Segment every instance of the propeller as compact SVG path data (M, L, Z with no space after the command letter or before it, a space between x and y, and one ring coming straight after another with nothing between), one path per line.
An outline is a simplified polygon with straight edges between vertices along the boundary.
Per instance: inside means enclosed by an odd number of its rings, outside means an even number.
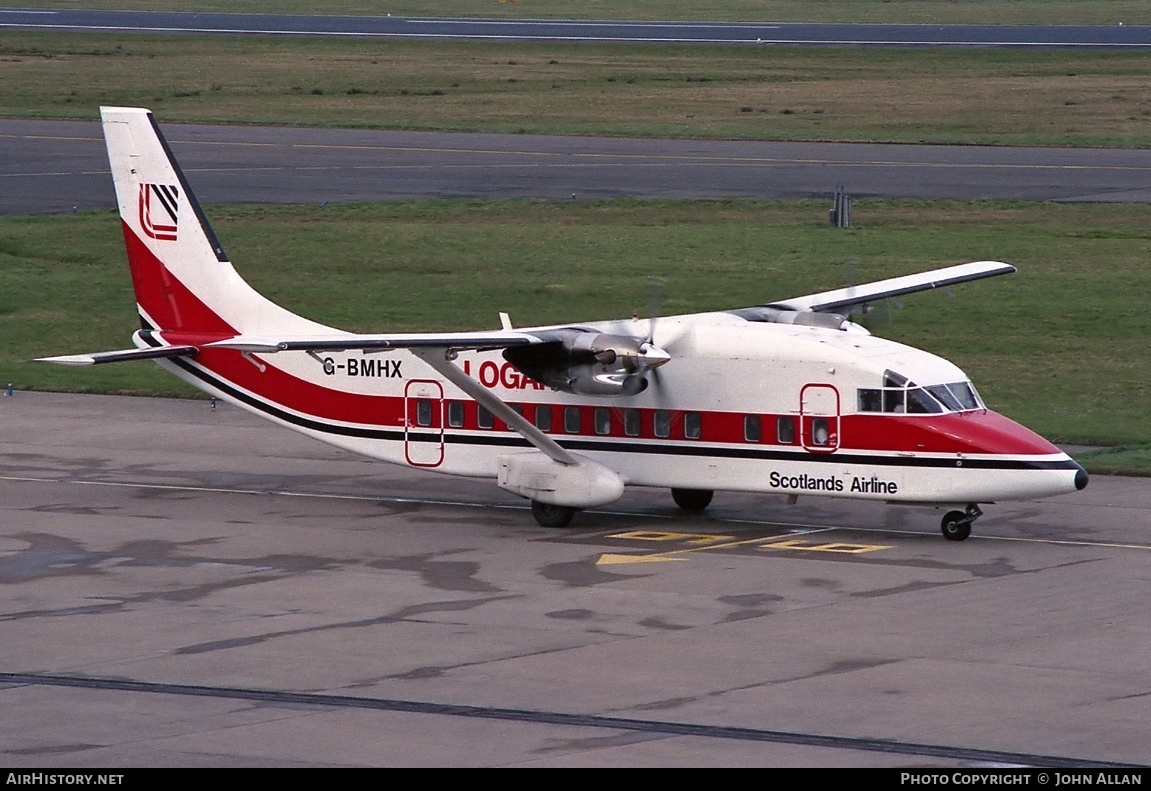
M543 343L505 348L502 355L520 371L534 380L563 391L602 396L636 395L658 382L656 370L671 359L671 355L656 345L654 339L662 296L662 284L655 282L650 297L651 310L645 336L640 333L641 328L637 323L617 334L573 327L555 331L552 338Z
M649 285L649 317L648 321L649 327L646 343L650 344L654 344L654 335L663 299L665 283L662 279L653 278Z
M648 333L645 341L641 344L641 348L660 353L665 358L660 362L656 363L647 368L650 372L650 383L656 396L662 395L662 383L659 367L671 359L667 353L655 345L654 339L658 320L660 316L665 287L665 281L658 278L652 278L649 285L649 306Z
M902 302L889 298L853 306L846 313L845 317L862 326L869 331L874 331L894 321L894 309L902 309ZM854 296L854 289L860 283L859 272L859 259L853 256L844 262L848 274L847 281L848 296Z

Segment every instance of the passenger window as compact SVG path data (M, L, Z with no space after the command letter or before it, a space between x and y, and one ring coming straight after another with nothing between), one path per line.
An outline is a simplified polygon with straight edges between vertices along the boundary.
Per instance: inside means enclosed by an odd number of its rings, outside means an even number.
M777 421L777 439L780 444L795 444L795 421L794 417L788 416L780 416Z
M570 434L577 434L581 432L582 423L581 416L581 409L577 406L569 406L564 408L564 427L566 432Z
M448 420L449 426L457 428L462 427L464 423L465 414L464 403L459 401L448 401Z
M481 404L477 405L477 423L479 428L484 429L491 429L493 426L493 416L490 410Z
M746 415L744 419L744 437L746 442L760 442L762 437L761 417L757 415Z
M639 436L641 429L641 416L639 410L635 409L625 409L624 414L624 431L626 435L632 437Z
M817 446L828 446L830 437L829 423L826 418L815 418L812 422L812 443Z
M426 427L432 425L433 411L431 400L426 399L418 399L416 405L416 421L418 426Z
M611 424L610 417L610 409L603 407L597 407L594 411L593 417L595 433L599 435L606 435L610 433Z
M538 429L545 432L551 431L552 427L552 411L550 406L546 405L540 405L536 407L535 416L535 424Z
M689 412L684 415L684 434L686 439L697 439L701 438L702 420L700 413L694 412Z
M671 417L669 412L665 410L656 410L654 417L654 433L656 437L665 438L670 436Z

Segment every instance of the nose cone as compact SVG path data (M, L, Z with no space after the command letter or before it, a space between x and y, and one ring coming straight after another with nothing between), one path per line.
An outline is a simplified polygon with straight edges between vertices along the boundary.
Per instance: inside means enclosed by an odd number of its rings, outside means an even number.
M1078 465L1078 470L1075 475L1074 482L1076 490L1081 491L1087 487L1089 480L1089 476L1086 470L1080 465Z

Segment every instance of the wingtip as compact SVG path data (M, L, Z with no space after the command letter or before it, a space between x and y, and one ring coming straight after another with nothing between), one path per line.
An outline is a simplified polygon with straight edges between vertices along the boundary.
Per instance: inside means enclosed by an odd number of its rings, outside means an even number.
M95 359L90 355L65 355L58 356L38 358L34 361L71 366L87 366L95 364Z

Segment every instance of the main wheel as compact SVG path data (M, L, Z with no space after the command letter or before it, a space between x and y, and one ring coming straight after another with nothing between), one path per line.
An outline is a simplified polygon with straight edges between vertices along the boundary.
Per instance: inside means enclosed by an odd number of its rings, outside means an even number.
M713 498L714 490L701 490L673 488L671 492L674 501L678 507L686 511L699 512L707 508Z
M577 509L571 507L548 504L533 500L531 506L533 516L540 526L552 528L562 528L567 527L571 524Z
M962 541L968 538L971 532L971 520L965 512L957 511L951 511L944 515L941 524L941 532L946 539L952 541Z

